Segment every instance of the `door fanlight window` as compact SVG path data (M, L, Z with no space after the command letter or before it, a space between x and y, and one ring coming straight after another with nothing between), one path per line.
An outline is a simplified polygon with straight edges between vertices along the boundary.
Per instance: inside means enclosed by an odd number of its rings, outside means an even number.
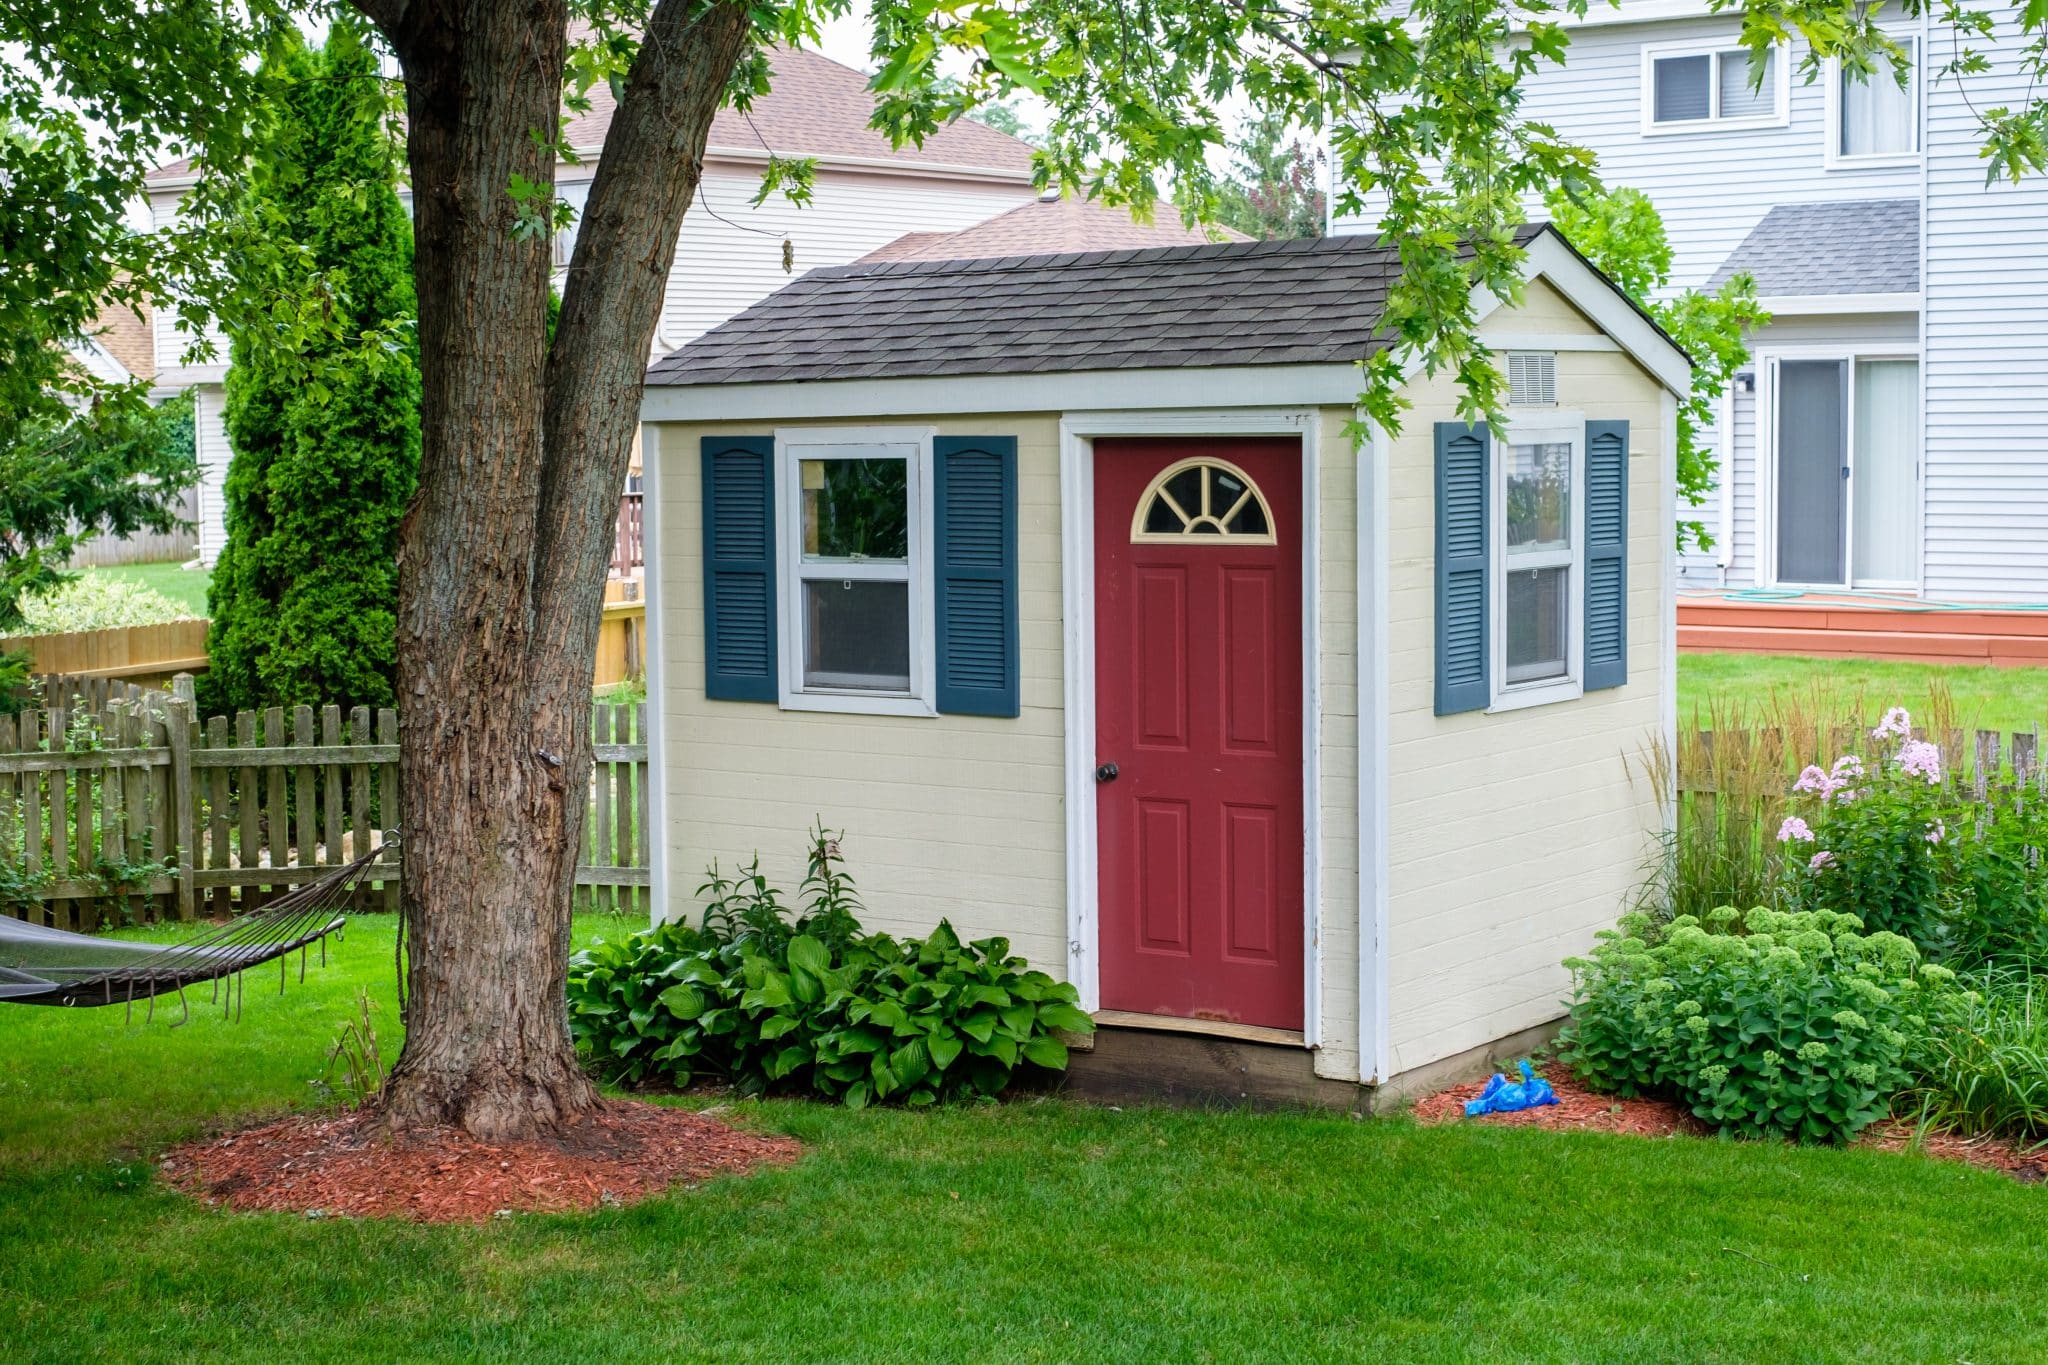
M1177 462L1160 471L1138 501L1131 532L1132 543L1172 543L1192 541L1226 541L1248 545L1276 544L1275 526L1271 510L1261 491L1244 471L1225 461L1199 456Z

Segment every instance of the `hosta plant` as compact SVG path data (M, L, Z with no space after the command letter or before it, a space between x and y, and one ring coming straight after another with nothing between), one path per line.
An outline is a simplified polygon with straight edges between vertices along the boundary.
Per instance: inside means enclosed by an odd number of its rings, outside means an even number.
M1721 1134L1815 1142L1844 1142L1887 1111L1906 1082L1909 1050L1953 990L1952 973L1924 962L1912 942L1893 932L1863 933L1859 919L1833 911L1720 910L1701 919L1685 914L1662 926L1641 915L1627 916L1587 957L1567 962L1574 974L1572 1017L1560 1039L1561 1058L1591 1087L1620 1094L1671 1093Z
M877 1100L917 1105L1000 1092L1021 1064L1063 1069L1068 1053L1057 1033L1093 1030L1072 989L1015 957L1002 937L963 943L946 921L926 937L898 939L860 928L860 903L842 866L836 838L816 832L799 908L792 911L754 864L730 879L713 870L702 925L662 924L619 943L597 943L572 960L569 984L572 1029L589 1066L619 1082L721 1080L747 1093L813 1091L857 1108Z

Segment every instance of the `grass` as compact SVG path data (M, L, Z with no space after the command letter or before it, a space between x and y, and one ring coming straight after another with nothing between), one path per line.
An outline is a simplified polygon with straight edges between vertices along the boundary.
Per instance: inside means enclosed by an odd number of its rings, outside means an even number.
M111 579L140 583L187 607L194 617L208 617L207 591L210 579L210 569L184 570L180 561L159 562L97 567L89 571Z
M223 1214L162 1188L147 1163L165 1144L221 1123L319 1100L314 1080L358 984L390 1000L390 921L357 920L330 966L280 997L253 974L239 1025L204 1011L183 1029L123 1022L121 1011L0 1010L0 1331L11 1358L781 1359L1142 1360L1169 1358L1652 1360L2037 1359L2048 1318L2042 1192L1978 1171L1893 1154L1479 1128L1422 1129L1398 1119L1098 1109L1048 1099L923 1113L847 1112L792 1101L733 1105L733 1121L795 1134L810 1150L798 1166L582 1217L523 1217L471 1229ZM397 1044L388 1004L380 1016L387 1054ZM612 932L623 922L584 921L581 932Z
M1697 713L1724 707L1756 708L1786 696L1819 702L1822 709L1851 712L1865 724L1873 723L1891 705L1904 705L1916 715L1932 706L1940 689L1951 698L1957 723L1966 730L2030 731L2048 724L2048 669L1788 657L1728 653L1684 654L1679 661L1679 717L1684 725Z

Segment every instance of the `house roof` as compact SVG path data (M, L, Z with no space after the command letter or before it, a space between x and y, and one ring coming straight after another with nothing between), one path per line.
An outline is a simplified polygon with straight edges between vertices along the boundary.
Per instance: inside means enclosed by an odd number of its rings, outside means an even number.
M1709 284L1719 286L1739 271L1754 275L1758 294L1767 297L1908 293L1919 291L1919 205L1915 199L1884 199L1782 205L1770 211L1715 272Z
M1354 361L1391 343L1377 328L1389 288L1401 274L1398 251L1366 235L960 260L867 262L813 271L652 365L647 383L660 387L788 381L986 375L1149 368L1305 364ZM1545 224L1521 228L1518 242L1556 233Z
M860 264L912 260L986 259L1056 252L1097 251L1251 240L1244 234L1222 226L1209 231L1184 226L1169 205L1151 223L1138 222L1128 210L1088 200L1052 196L1039 199L959 231L908 233L860 259Z
M95 340L135 378L149 380L156 376L155 346L149 313L146 307L121 303L110 303L104 306L90 329Z
M937 130L920 146L893 147L887 135L868 126L875 105L865 73L810 51L778 48L768 54L773 74L769 94L756 97L746 114L728 107L717 112L708 139L709 153L834 157L991 172L1008 179L1025 179L1031 171L1033 148L1022 140L971 119L960 119ZM601 148L617 107L608 85L600 82L589 91L591 109L571 117L565 130L567 145L590 152ZM151 182L177 181L192 174L190 157L159 166L145 178Z

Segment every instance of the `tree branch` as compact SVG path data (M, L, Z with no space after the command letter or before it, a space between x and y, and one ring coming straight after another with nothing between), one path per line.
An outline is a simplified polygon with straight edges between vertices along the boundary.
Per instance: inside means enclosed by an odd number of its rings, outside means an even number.
M536 659L553 657L545 645L571 649L570 658L593 652L619 494L630 460L649 349L661 308L683 216L698 189L706 140L730 76L750 40L748 9L732 0L660 0L652 14L611 125L584 210L547 364L543 421L544 455L534 547L534 629L544 644Z

